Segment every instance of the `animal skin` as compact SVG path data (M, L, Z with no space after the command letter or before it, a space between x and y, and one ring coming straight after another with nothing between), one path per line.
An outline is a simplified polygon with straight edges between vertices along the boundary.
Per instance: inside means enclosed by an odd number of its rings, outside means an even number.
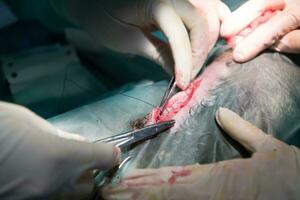
M232 140L225 135L218 126L215 120L215 112L220 107L225 107L232 110L264 131L278 138L287 142L296 144L298 142L293 138L299 133L300 109L300 69L285 56L277 53L265 53L246 63L242 64L232 62L231 51L225 51L219 55L191 85L188 89L179 93L171 99L170 99L164 111L155 108L148 116L148 123L152 123L172 119L176 119L176 124L174 128L143 144L134 149L133 164L131 168L156 168L164 166L181 166L199 163L208 163L240 157L247 156L246 152Z

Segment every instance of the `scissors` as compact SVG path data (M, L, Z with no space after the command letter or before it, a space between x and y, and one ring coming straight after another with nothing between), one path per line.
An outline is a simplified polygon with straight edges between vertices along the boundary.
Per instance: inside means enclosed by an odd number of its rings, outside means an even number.
M128 147L133 144L149 139L173 127L175 123L174 119L169 121L167 121L151 125L146 126L143 128L123 133L113 136L101 139L94 141L94 143L106 143L113 144L118 147L122 149ZM98 170L94 172L94 176L97 177L97 176L102 177L103 180L95 187L91 195L88 199L95 200L93 199L98 199L100 188L111 181L113 174L129 161L132 158L130 157L125 158L120 165L111 169L103 171Z
M175 123L174 119L169 121L167 121L151 125L145 126L146 127L140 129L127 132L116 135L98 140L94 141L94 143L107 143L112 144L122 149L128 147L133 144L149 139L156 135L165 131L173 127Z

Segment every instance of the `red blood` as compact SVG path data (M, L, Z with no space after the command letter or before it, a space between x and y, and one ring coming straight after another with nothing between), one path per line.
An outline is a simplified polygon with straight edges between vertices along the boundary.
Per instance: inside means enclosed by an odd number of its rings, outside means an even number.
M254 29L260 25L266 22L277 13L270 11L264 11L266 12L262 13L262 15L257 18L252 22L251 23L248 27L252 29Z
M158 119L160 115L162 112L161 108L157 107L158 108L154 108L148 117L147 121L150 122L154 122L154 123L158 122Z
M247 26L243 29L237 34L231 37L227 37L225 38L228 45L231 46L235 46L234 42L236 37L239 36L245 37L253 32L253 30L270 19L271 17L270 11L268 11L262 14L262 15L258 17L254 20Z
M191 83L188 87L188 88L172 97L166 104L163 110L159 108L155 108L150 115L148 120L155 123L160 122L167 121L171 119L183 108L189 103L196 90L200 85L202 80L201 79L197 79Z
M177 177L174 175L173 175L169 178L168 182L169 184L173 184L176 183Z
M236 42L237 40L235 39L239 36L244 37L246 37L252 33L256 28L270 20L275 14L276 16L277 11L270 9L271 10L267 10L260 15L260 16L255 19L246 27L237 34L231 37L229 37L225 38L228 45L233 47L237 45Z
M225 40L226 38L226 42L229 46L231 43L232 38L230 37L226 37Z
M173 174L168 180L168 183L171 184L175 184L177 180L178 177L185 177L191 175L191 170L187 169L182 169L184 170L176 171L172 171L172 175Z

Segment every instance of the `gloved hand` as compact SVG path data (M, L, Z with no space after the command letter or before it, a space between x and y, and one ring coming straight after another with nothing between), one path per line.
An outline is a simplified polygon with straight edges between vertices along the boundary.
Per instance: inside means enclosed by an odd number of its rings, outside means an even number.
M0 102L0 128L1 132L0 137L0 199L7 200L40 199L44 199L60 193L70 192L76 189L82 189L77 184L82 175L89 170L94 169L104 169L112 167L118 163L119 156L120 152L118 148L105 144L93 144L78 140L62 138L64 137L80 139L82 137L60 131L44 120L25 108L16 105Z
M236 159L228 161L219 162L215 164L196 165L181 167L167 167L159 169L152 169L138 170L133 172L123 179L119 185L107 187L102 191L105 198L111 200L120 199L124 200L129 199L134 200L141 199L145 200L150 199L170 199L174 200L191 199L220 199L224 200L231 199L251 199L264 200L268 199L277 200L287 199L291 200L300 198L300 151L296 147L288 145L264 133L228 109L220 108L216 117L219 125L232 137L253 153L251 158L247 159Z
M253 58L259 53L267 48L271 47L276 50L281 52L300 53L300 31L298 30L300 25L300 0L250 0L243 5L238 9L232 13L233 14L223 22L221 29L221 35L227 38L239 37L238 38L237 44L234 49L233 56L236 61L243 62Z
M210 28L217 29L217 37L219 34L219 17L230 13L229 9L219 0L208 1L208 3L201 2L197 0L190 0L194 4L198 4L202 9L197 9L187 0L106 0L93 1L75 0L65 0L67 6L71 14L77 23L85 29L94 37L95 41L99 41L106 46L116 51L143 56L163 66L165 70L171 74L174 70L178 87L183 89L187 87L190 82L198 73L207 57L208 52L212 47L217 39L211 39ZM151 32L158 29L161 30L168 39L168 43L161 40L153 36ZM206 17L208 12L211 16L208 21ZM209 27L207 22L215 23ZM175 64L175 70L173 69Z

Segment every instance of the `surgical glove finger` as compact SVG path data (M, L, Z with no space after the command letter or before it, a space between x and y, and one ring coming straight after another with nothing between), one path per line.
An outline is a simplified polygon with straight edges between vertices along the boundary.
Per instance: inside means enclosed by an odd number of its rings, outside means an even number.
M50 197L55 194L63 193L75 189L78 178L88 171L94 169L108 169L118 164L120 154L120 150L113 146L106 144L93 144L77 140L59 137L58 130L49 123L27 109L23 107L7 103L0 102L0 120L1 138L0 136L1 150L0 159L2 161L0 169L0 173L6 175L1 177L0 182L0 196L5 194L12 199L21 198L26 199Z
M272 48L273 49L280 52L291 53L300 53L300 30L295 30L287 34L277 42L275 44Z
M175 62L175 75L177 84L181 89L185 89L191 81L198 73L201 69L207 57L208 53L214 45L219 35L220 17L228 16L230 12L227 6L225 6L220 1L216 1L201 3L196 0L185 1L179 0L171 0L170 5L162 0L156 7L155 5L152 12L154 16L154 19L162 31L167 37L172 50L173 57Z
M174 6L175 8L182 18L184 23L189 31L190 39L191 43L193 64L193 68L191 72L191 79L194 79L201 69L203 65L207 58L208 54L215 44L219 36L220 22L225 18L231 14L230 10L225 4L218 0L208 1L190 0L191 4L196 8L196 12L194 8L187 9L186 6L181 6L182 3L176 3L179 1L173 1Z
M197 74L200 70L207 57L209 51L211 46L209 38L209 27L207 21L206 16L198 10L191 4L188 1L174 0L172 4L174 8L181 18L184 24L188 31L190 40L187 42L191 44L191 49L192 61L192 65L190 66L186 65L182 70L189 71L191 80L194 79ZM178 56L180 55L178 52Z
M61 153L60 158L66 162L74 163L74 167L76 166L81 167L81 165L87 167L88 165L88 169L107 169L111 168L115 166L119 163L120 155L120 149L112 145L103 143L96 144L66 139L60 139L53 145L60 149Z
M224 108L219 108L216 114L216 119L218 123L227 134L240 143L251 152L254 153L254 152L271 150L281 143L279 140L275 139L271 136L264 133L264 132L247 121L243 120L242 118L232 111L228 109Z
M249 199L298 199L300 195L299 189L299 175L300 153L299 149L287 145L282 142L267 135L250 123L244 120L228 109L220 108L216 115L217 120L219 124L227 133L238 141L251 151L254 152L251 158L247 159L237 159L219 162L215 164L197 165L178 167L165 167L158 169L151 169L137 170L131 173L126 177L116 186L108 186L102 191L105 198L110 200L121 199L125 200L128 199L134 200L161 199L179 200L184 199L222 199L226 200L235 199L243 199L246 197Z
M168 39L172 51L173 59L174 57L176 83L181 89L185 89L189 84L191 80L191 70L193 66L192 60L191 47L188 33L181 18L174 9L170 3L163 1L158 1L152 8L151 12L154 20L157 25L160 29L165 35Z
M222 36L228 39L239 38L239 39L234 48L233 57L237 62L244 62L256 57L259 53L277 43L280 39L290 32L298 28L300 24L300 15L298 11L300 8L299 0L290 0L286 1L280 0L265 1L259 0L250 0L233 13L231 17L227 18L222 24L221 31Z
M247 36L239 43L237 45L234 49L233 54L234 59L239 62L244 62L255 57L257 55L264 50L270 47L275 43L283 36L289 32L297 28L299 24L298 18L300 19L300 14L295 13L293 14L288 12L284 10L285 11L279 12L265 23L259 26L251 33ZM294 17L298 15L299 18Z
M0 102L0 109L2 112L0 116L3 120L2 124L4 126L3 130L7 130L15 128L14 136L18 137L29 136L24 139L37 138L36 142L40 141L42 142L52 135L55 136L64 136L62 137L53 137L53 147L57 147L63 152L72 154L71 153L75 151L79 153L77 157L78 159L78 163L82 163L89 164L91 168L106 168L112 167L117 164L117 156L119 153L119 149L111 145L105 144L96 144L85 142L80 142L81 138L77 136L72 135L71 133L67 133L56 128L46 121L29 110L23 107L8 103ZM69 139L66 139L66 137L76 137L80 138L78 141ZM19 122L14 127L10 127L13 121ZM24 132L24 130L28 130L28 132ZM75 159L71 157L70 159ZM103 161L100 159L103 158ZM47 134L51 134L50 136Z
M57 129L57 133L56 131L57 136L62 137L67 139L71 139L81 141L86 141L86 139L84 137L74 133L69 133L59 129Z
M224 21L223 22L221 26L221 35L224 37L231 37L236 35L249 25L252 22L263 14L264 12L269 11L273 11L280 10L284 9L285 5L285 1L283 0L267 0L269 1L261 0L250 0L243 4L242 6L232 13L233 14Z

